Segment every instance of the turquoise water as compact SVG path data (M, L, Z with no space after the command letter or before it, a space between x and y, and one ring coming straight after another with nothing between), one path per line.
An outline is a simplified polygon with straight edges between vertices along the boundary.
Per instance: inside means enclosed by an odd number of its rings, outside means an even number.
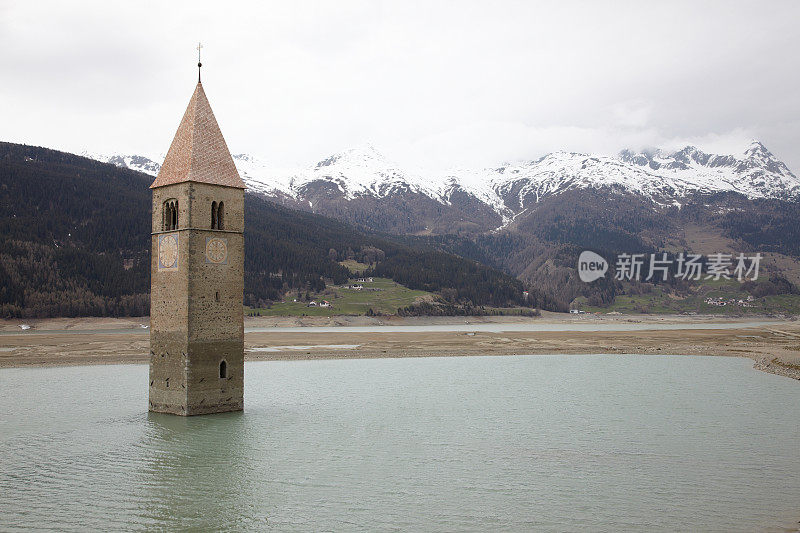
M186 419L146 413L147 366L136 365L0 370L0 530L32 528L68 530L191 529L201 530L348 531L490 531L751 531L790 525L800 519L800 383L753 370L749 360L711 357L589 355L259 362L246 364L246 412Z

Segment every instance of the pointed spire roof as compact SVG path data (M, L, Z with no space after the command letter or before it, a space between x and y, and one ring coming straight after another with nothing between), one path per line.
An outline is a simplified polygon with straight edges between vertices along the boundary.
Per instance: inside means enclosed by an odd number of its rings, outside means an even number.
M240 188L247 188L239 175L203 89L202 84L198 82L182 120L159 172L151 188L191 181Z

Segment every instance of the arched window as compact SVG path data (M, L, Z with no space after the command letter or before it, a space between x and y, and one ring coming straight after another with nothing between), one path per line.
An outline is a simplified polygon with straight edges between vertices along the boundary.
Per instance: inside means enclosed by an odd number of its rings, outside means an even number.
M170 199L164 202L162 209L162 231L168 231L177 229L179 224L178 215L178 200Z
M217 229L217 204L214 200L214 202L212 202L211 211L211 229Z
M224 229L224 204L221 200L218 205L217 214L217 228L220 229Z
M227 364L224 360L220 362L219 369L219 377L222 379L227 378Z

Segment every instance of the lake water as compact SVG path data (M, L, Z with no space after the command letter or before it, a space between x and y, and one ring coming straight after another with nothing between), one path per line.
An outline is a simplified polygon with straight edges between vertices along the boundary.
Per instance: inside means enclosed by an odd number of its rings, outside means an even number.
M30 527L81 530L172 529L310 531L454 531L751 531L796 524L800 517L800 383L753 370L751 360L715 357L590 355L256 362L246 364L246 410L242 413L187 418L147 414L147 366L139 365L0 370L0 530Z

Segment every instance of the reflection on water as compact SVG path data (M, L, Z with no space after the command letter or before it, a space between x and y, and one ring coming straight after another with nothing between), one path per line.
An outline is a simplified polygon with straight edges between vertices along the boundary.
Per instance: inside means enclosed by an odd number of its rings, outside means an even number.
M255 439L257 433L249 430L244 413L238 412L206 417L183 418L160 414L147 414L146 430L137 446L141 452L141 462L137 467L131 489L140 498L139 514L143 523L152 525L209 530L255 528L265 523L266 516L262 514L259 495L251 491L253 484L247 480L257 464L253 452L258 443Z
M247 363L245 412L188 418L146 413L146 365L0 370L0 530L29 527L65 530L176 529L213 530L534 530L747 531L787 525L800 517L800 428L796 418L800 389L794 381L754 371L748 359L653 356L524 356L514 357L351 360Z

